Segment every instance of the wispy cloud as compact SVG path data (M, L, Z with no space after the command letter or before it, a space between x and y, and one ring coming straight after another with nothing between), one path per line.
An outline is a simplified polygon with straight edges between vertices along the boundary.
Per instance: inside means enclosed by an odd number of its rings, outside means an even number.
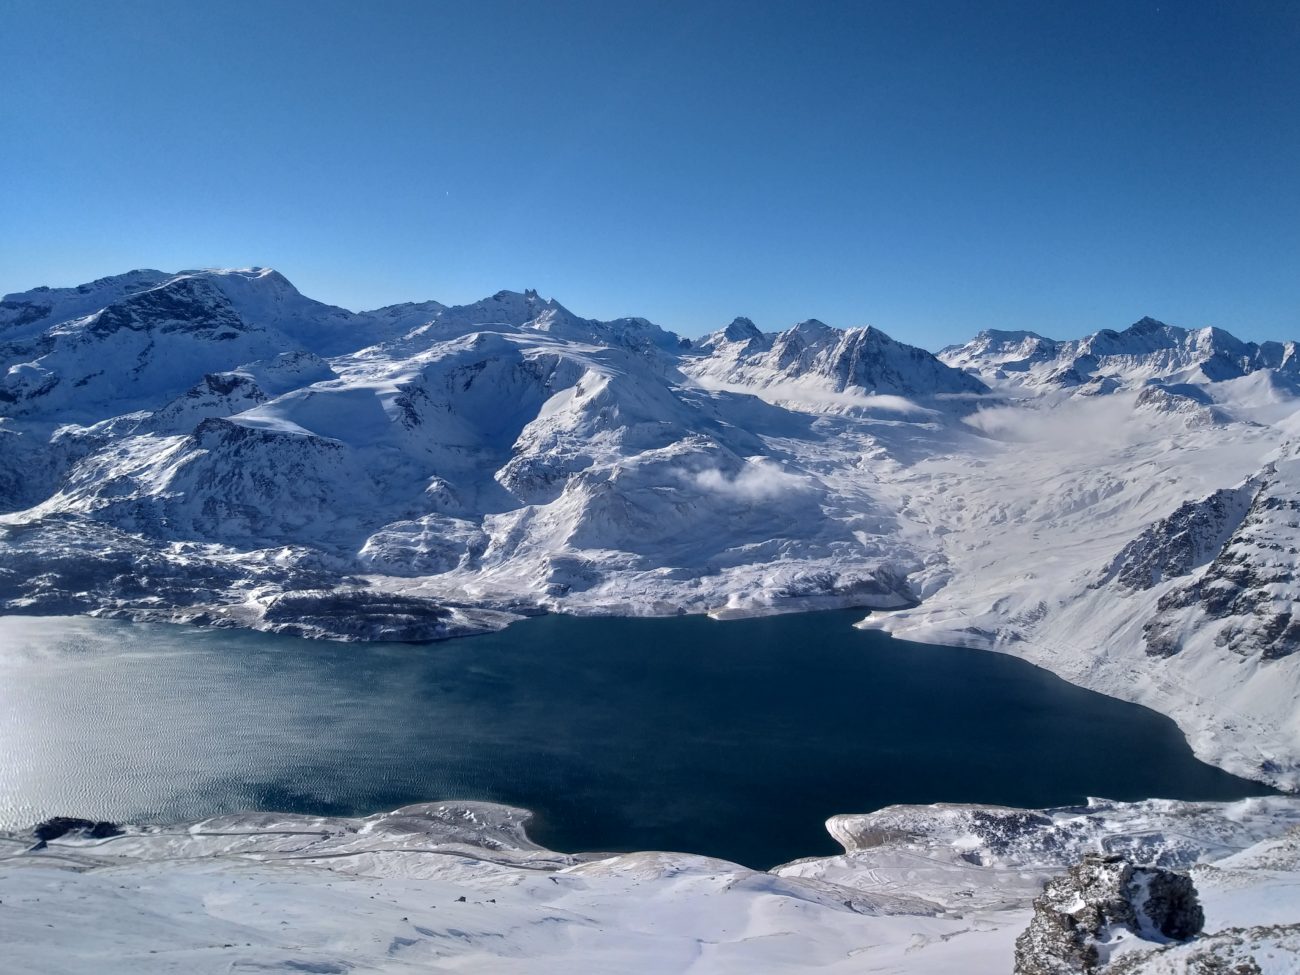
M697 384L707 389L752 395L770 403L813 412L879 412L920 416L932 415L937 413L902 396L883 394L871 394L858 387L850 387L841 392L830 390L815 383L783 382L762 386L723 382L712 377L696 377Z
M1076 396L1048 405L1006 405L982 409L964 418L963 422L993 439L1021 443L1048 443L1065 447L1072 445L1111 443L1132 439L1133 396L1121 393L1104 396Z
M716 467L686 475L690 483L699 489L748 501L761 501L796 493L816 490L816 483L813 478L789 472L767 459L758 458L747 461L744 467L730 475Z

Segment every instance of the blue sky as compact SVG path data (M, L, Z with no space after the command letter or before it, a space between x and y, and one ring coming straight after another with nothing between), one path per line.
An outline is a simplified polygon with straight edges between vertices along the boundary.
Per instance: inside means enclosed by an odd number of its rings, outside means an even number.
M0 16L5 81L0 86L0 291L71 284L134 267L277 266L306 294L357 309L413 298L465 302L504 288L534 287L588 316L642 315L689 336L745 314L770 330L813 316L838 325L870 324L933 349L987 327L1030 328L1064 338L1152 315L1182 325L1218 324L1249 338L1300 338L1300 4L1265 2L764 2L278 3L8 1Z

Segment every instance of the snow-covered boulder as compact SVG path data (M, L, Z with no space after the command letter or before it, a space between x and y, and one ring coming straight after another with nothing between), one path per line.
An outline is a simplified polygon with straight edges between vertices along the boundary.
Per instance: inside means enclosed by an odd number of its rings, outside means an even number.
M1034 903L1034 915L1028 927L1016 941L1014 975L1091 975L1104 970L1113 951L1129 947L1133 938L1148 942L1188 941L1203 929L1205 918L1190 877L1164 868L1136 866L1120 855L1088 854L1065 875L1051 880Z

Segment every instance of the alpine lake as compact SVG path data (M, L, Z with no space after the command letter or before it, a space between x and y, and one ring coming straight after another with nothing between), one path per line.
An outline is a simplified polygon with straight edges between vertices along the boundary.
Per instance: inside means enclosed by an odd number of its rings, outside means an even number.
M720 622L704 617L644 619L549 616L526 620L498 633L431 644L342 644L247 632L78 618L0 618L0 830L20 830L54 814L130 822L174 822L246 809L358 816L425 800L485 800L526 807L536 814L527 829L536 842L561 851L674 850L705 854L763 868L800 857L839 853L823 824L834 813L866 812L894 803L975 802L1035 807L1081 804L1089 797L1225 800L1273 792L1196 760L1173 721L1150 710L1079 688L1023 661L996 653L907 642L853 626L865 613L852 609Z

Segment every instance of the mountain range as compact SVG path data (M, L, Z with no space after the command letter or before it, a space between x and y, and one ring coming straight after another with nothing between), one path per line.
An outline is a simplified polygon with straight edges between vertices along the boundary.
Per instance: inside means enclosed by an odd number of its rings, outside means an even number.
M1188 330L1151 320L1065 342L1026 332L988 332L934 355L870 327L842 329L811 320L768 334L743 317L694 342L638 318L587 320L532 291L504 291L471 305L401 304L359 314L310 300L274 270L136 271L68 289L37 288L0 301L0 612L79 613L252 628L334 639L424 640L480 632L538 612L740 615L835 606L872 610L863 623L919 640L965 644L1020 655L1077 683L1156 708L1177 720L1202 758L1284 787L1300 786L1300 615L1296 576L1300 547L1300 360L1295 343L1246 343L1217 328Z

